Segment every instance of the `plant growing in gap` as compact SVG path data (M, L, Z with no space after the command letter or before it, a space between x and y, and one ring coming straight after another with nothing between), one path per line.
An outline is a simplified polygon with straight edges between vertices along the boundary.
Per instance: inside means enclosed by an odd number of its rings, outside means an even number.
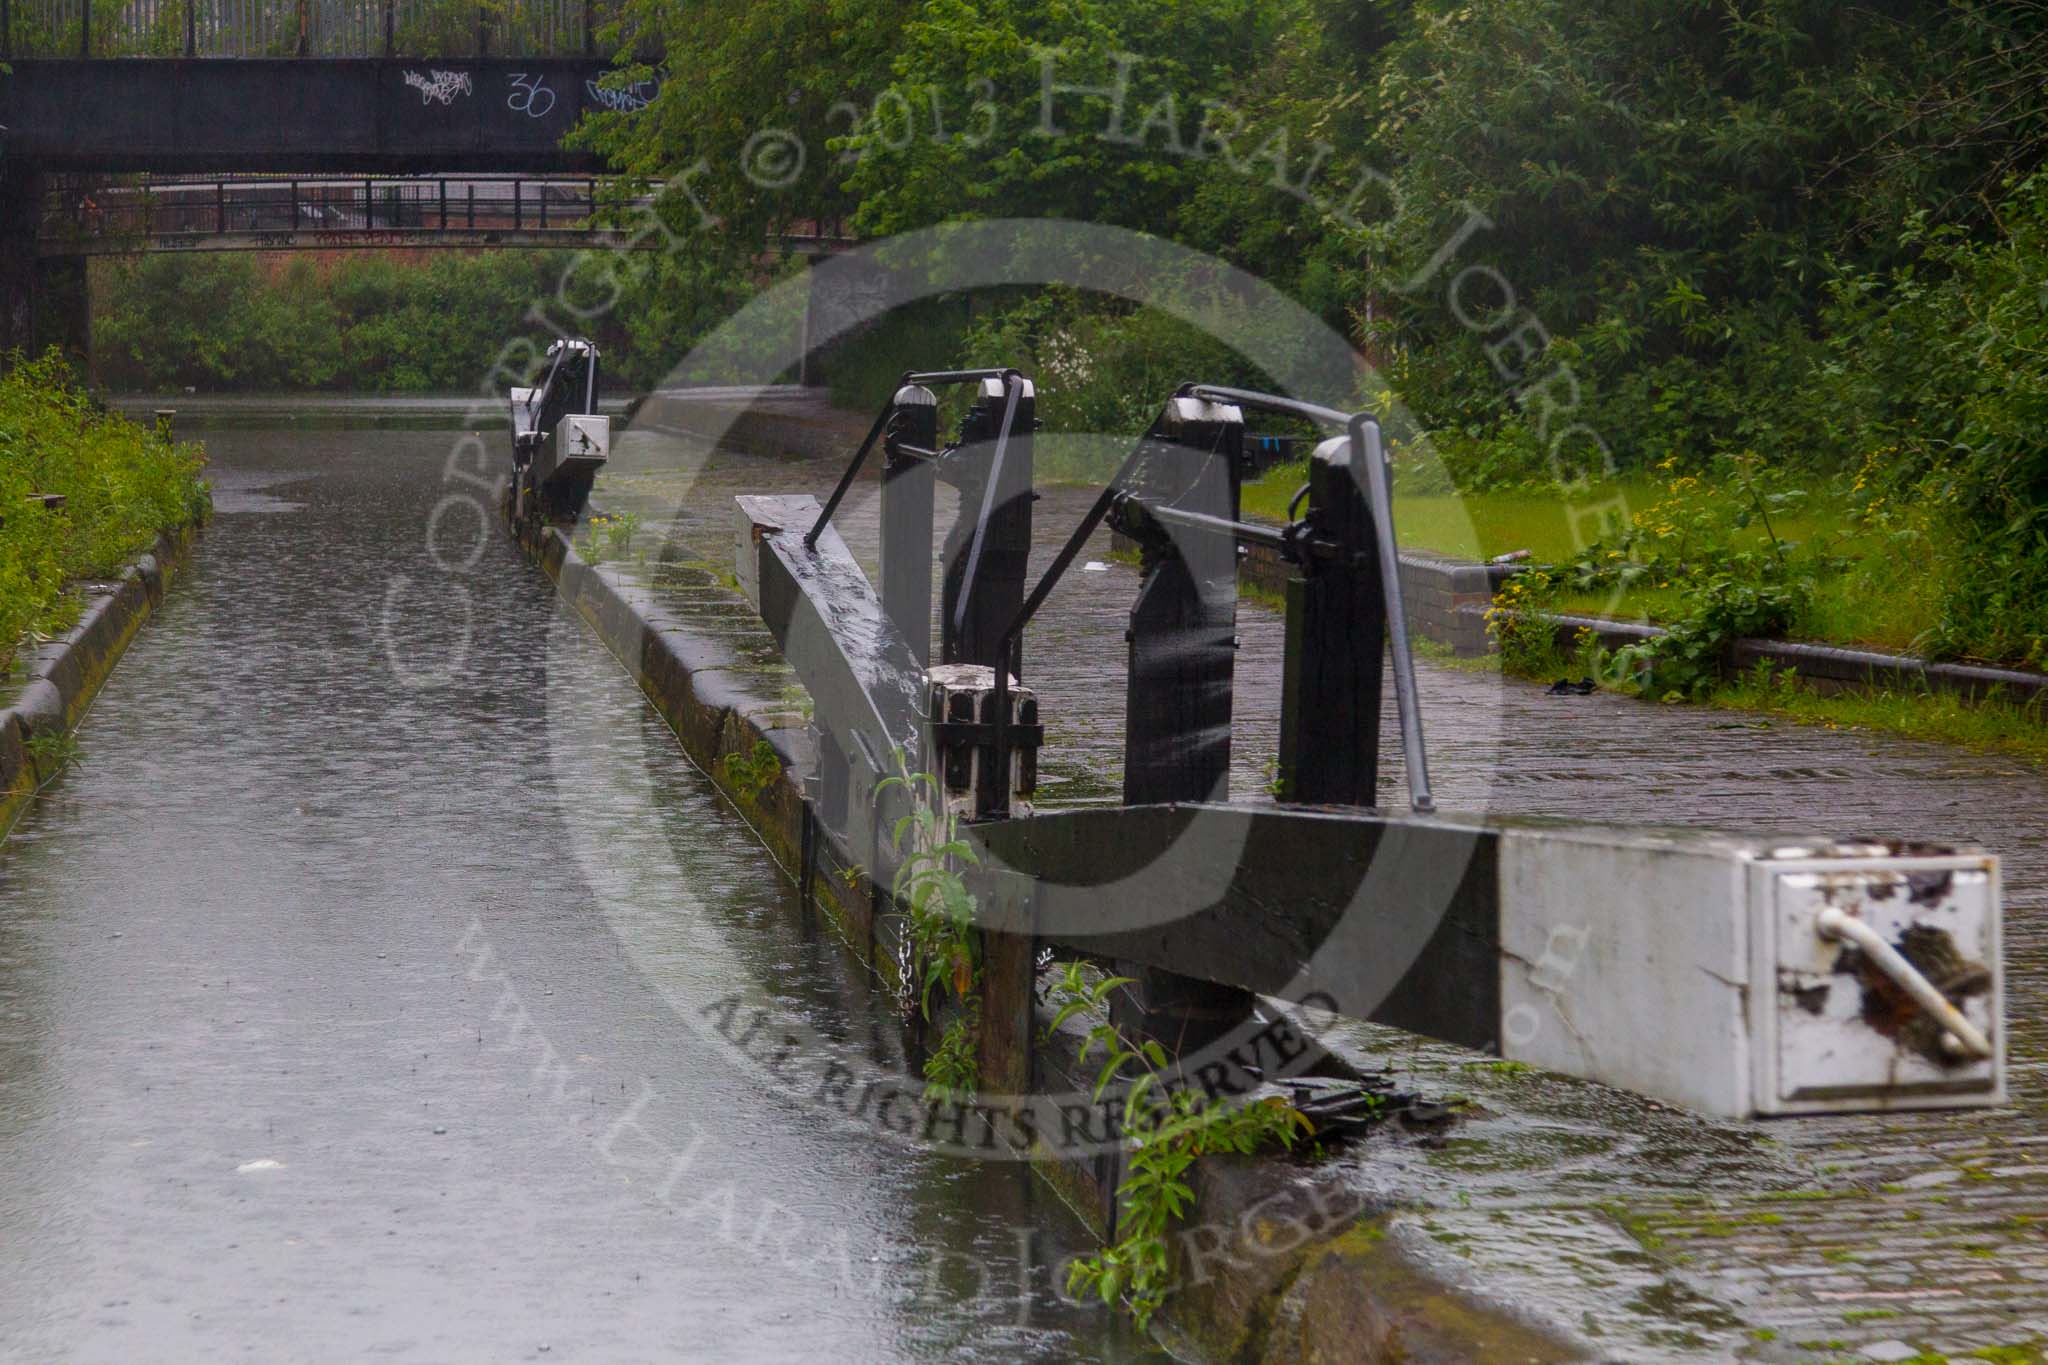
M24 746L37 772L46 780L65 768L82 766L82 749L75 735L67 730L32 736Z
M904 907L907 929L899 970L906 1009L915 992L917 1010L927 1022L933 1018L933 993L956 1006L922 1064L928 1100L962 1100L977 1091L981 966L978 940L973 931L976 902L958 869L977 863L972 849L958 834L957 817L945 807L943 786L932 774L907 772L901 753L897 754L899 773L878 785L878 791L899 788L910 798L911 810L895 822L891 841L901 859L891 885L896 901Z
M729 753L720 761L724 776L738 798L752 802L782 771L779 757L770 742L758 739L749 754Z
M621 557L631 548L640 522L636 513L627 513L593 515L584 525L584 535L578 547L579 554L592 565Z
M1314 1128L1306 1116L1278 1096L1238 1103L1173 1084L1171 1060L1155 1040L1129 1041L1107 1018L1108 996L1131 978L1108 976L1091 981L1086 965L1070 961L1050 992L1057 1005L1047 1035L1079 1013L1103 1014L1084 1039L1080 1055L1084 1061L1099 1047L1105 1055L1093 1094L1097 1100L1116 1083L1125 1085L1122 1132L1130 1144L1127 1175L1118 1187L1120 1210L1117 1241L1069 1266L1068 1292L1089 1292L1129 1313L1140 1328L1146 1328L1171 1289L1171 1259L1167 1234L1193 1208L1194 1194L1188 1172L1202 1156L1220 1153L1247 1155L1273 1142L1290 1149Z

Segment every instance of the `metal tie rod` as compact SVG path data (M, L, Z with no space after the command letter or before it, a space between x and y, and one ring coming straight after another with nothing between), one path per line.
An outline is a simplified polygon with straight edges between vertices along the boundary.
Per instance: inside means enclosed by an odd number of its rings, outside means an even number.
M1435 808L1427 766L1418 695L1399 574L1399 558L1393 530L1391 481L1378 422L1363 412L1349 419L1353 461L1363 460L1374 512L1375 530L1397 687L1397 700L1412 808L1421 813Z
M1205 384L1191 383L1180 386L1179 393L1277 413L1293 415L1332 426L1346 427L1352 419L1352 414L1323 406L1268 393Z
M1230 520L1167 505L1155 505L1139 501L1146 513L1160 522L1220 535L1225 534L1278 551L1286 549L1287 539L1281 532L1269 526Z
M806 549L815 549L818 540L849 488L869 453L895 411L894 395L885 402L813 525L804 537Z
M536 411L536 405L542 403L547 393L552 387L566 357L567 351L565 348L557 352L544 378L539 386L530 390L525 405L530 419Z
M813 549L895 410L894 392L884 404L810 530L803 536L806 549ZM907 371L898 380L898 388L908 385L948 385L1018 374L1014 369L998 368L994 369L929 372Z
M1370 413L1347 414L1322 406L1255 391L1200 384L1182 385L1183 394L1290 415L1345 428L1349 433L1355 472L1363 476L1374 517L1374 531L1387 616L1389 645L1393 656L1395 689L1412 808L1420 813L1435 810L1428 774L1418 695L1399 573L1398 548L1394 538L1391 485L1378 422Z
M996 647L994 741L995 764L998 770L994 803L989 813L998 819L1008 816L1009 790L1009 681L1012 655L1018 639L1123 491L1123 486L1148 441L1158 433L1157 421L1136 443L1057 554L1001 636Z

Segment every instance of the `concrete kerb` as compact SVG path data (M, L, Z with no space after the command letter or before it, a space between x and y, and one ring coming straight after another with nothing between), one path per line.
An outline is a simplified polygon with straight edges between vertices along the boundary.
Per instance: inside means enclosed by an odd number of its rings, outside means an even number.
M93 593L78 622L68 631L38 648L28 666L28 679L10 705L0 709L0 838L5 834L41 784L55 774L38 770L31 741L69 732L77 724L145 619L162 603L174 576L182 569L203 522L196 521L159 536L152 549L137 556L101 591Z
M1934 663L1908 656L1800 641L1742 637L1730 643L1721 666L1726 676L1738 676L1768 662L1780 676L1790 674L1810 690L1826 693L1887 690L1922 694L1951 693L1973 701L1997 697L2023 706L2048 699L2048 674L1964 663ZM1643 623L1561 613L1544 615L1554 628L1559 649L1570 654L1582 632L1589 632L1609 649L1645 642L1665 634L1662 628ZM1486 606L1460 606L1468 624L1483 632Z

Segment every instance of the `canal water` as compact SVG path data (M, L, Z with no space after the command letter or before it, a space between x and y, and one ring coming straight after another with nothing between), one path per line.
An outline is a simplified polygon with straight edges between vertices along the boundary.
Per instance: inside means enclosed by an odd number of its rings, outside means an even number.
M1060 1262L1093 1245L1079 1224L1015 1163L967 1163L818 1123L815 1108L765 1086L716 1009L734 976L777 983L780 1007L820 1033L886 1063L898 1047L892 1020L828 934L805 926L773 861L682 754L625 674L448 475L451 431L265 429L205 431L219 511L168 603L137 638L81 730L82 762L45 790L0 850L0 1358L11 1360L1124 1360L1149 1358L1147 1345L1099 1310L1062 1300Z

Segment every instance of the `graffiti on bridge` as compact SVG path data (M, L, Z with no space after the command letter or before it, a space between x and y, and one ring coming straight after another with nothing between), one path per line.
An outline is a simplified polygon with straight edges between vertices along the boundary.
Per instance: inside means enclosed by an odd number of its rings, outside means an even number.
M423 106L432 104L451 105L457 96L468 96L474 93L470 73L431 69L425 73L409 70L403 73L404 84L420 93Z
M601 86L596 79L585 81L586 97L593 106L613 112L634 113L646 108L651 102L659 87L652 81L641 81L622 88L614 89Z
M506 101L508 109L535 119L543 118L554 109L557 99L556 93L548 86L544 76L525 73L513 73L508 80L513 88Z
M328 229L313 234L315 245L326 247L401 246L434 243L458 242L467 244L488 245L500 239L500 233L423 228L347 229Z

